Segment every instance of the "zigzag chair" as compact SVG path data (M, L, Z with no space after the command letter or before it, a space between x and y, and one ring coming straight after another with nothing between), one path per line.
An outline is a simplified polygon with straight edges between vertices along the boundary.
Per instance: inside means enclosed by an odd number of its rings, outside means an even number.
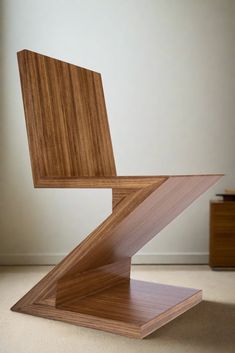
M38 188L107 188L112 189L113 210L109 217L99 226L21 299L12 307L12 311L48 318L137 338L142 338L186 311L202 300L202 290L186 288L134 280L130 278L131 257L187 207L219 179L221 175L147 176L117 176L103 92L101 77L99 73L70 64L27 50L23 50L18 53L18 58L34 186Z

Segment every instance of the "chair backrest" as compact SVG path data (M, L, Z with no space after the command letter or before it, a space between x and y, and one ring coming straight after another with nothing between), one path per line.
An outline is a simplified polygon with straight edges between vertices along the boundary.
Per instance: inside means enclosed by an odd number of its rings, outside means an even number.
M17 53L19 66L29 144L33 176L35 184L43 178L99 177L116 175L116 171L103 91L101 75L93 71L70 64L28 50L24 50Z

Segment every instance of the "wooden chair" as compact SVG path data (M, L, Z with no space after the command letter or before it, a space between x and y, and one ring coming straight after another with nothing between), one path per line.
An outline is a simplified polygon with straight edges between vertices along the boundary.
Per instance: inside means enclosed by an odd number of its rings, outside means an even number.
M222 175L158 176L117 176L100 74L86 69L26 50L18 52L18 58L34 185L37 188L112 188L113 210L109 217L20 300L13 306L11 310L111 332L131 337L142 338L189 309L202 300L201 290L145 282L131 279L130 274L131 257L197 198L219 179Z

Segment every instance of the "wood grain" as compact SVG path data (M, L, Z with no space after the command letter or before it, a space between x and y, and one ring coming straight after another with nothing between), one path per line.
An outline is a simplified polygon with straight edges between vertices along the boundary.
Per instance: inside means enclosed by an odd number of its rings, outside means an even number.
M144 244L151 239L195 199L217 180L219 176L194 176L190 177L170 177L164 182L159 185L151 185L129 194L115 207L112 214L93 232L58 265L14 306L12 310L29 313L35 313L34 306L37 306L37 315L40 315L40 307L42 310L42 316L45 316L45 309L50 307L56 310L62 310L56 307L56 299L57 287L60 279L68 273L71 278L74 276L76 283L76 276L79 277L79 273L94 270L109 263L113 263L117 262L122 258L133 256ZM67 310L74 310L67 307L69 301L63 304L63 310L66 305L66 312L58 312L58 319L68 320ZM178 311L173 303L170 311L173 312L172 318L178 316ZM180 310L184 311L190 305L186 299L184 308L184 302L181 302ZM70 297L80 296L81 294L78 289L77 295L72 287ZM150 326L150 331L162 321L158 322L158 313L154 322L154 326ZM119 332L113 329L113 325L107 328L107 322L104 329L108 331ZM125 323L124 327L127 335L131 335ZM77 324L81 324L79 315ZM53 310L53 318L57 317ZM142 337L139 332L136 337ZM118 286L114 286L115 290L118 290ZM155 294L155 301L159 297ZM98 329L104 325L99 324ZM196 303L193 301L192 306ZM147 336L147 328L145 333Z
M42 178L36 187L39 188L100 188L123 189L138 189L143 188L155 183L162 182L166 181L170 176L163 175L161 176L121 176L111 177L89 178L53 178ZM220 177L224 176L221 174L203 174L194 176L204 176L208 177L216 175L216 176ZM173 177L190 177L194 175L176 175ZM123 190L124 194L126 192Z
M125 258L125 259L87 271L79 272L79 266L76 272L72 271L72 274L69 270L62 278L60 278L57 283L56 294L56 307L61 308L69 302L75 300L79 300L85 297L93 295L107 288L112 287L124 283L129 280L130 274L131 258Z
M120 201L124 200L124 198L128 195L132 193L134 193L139 189L137 188L122 188L114 189L113 187L112 192L112 208L114 209L120 202Z
M103 290L92 296L87 296L80 300L76 298L64 304L63 309L81 314L89 315L115 321L121 328L123 324L136 325L139 329L139 338L143 338L151 332L167 323L202 300L202 292L196 289L179 287L146 282L134 280L130 280L123 283ZM124 334L131 337L132 335L127 327Z
M152 184L164 182L169 176L152 176L148 177L142 176L117 176L115 177L111 177L89 178L42 178L37 185L38 188L107 188L114 189L112 188L124 189L128 189L134 188L138 189L146 187Z
M41 300L55 295L55 289L58 279L63 276L66 272L75 273L85 271L113 262L116 262L125 257L131 257L159 232L190 204L196 198L219 178L218 176L193 176L191 177L171 177L164 183L160 185L150 186L128 195L125 199L116 206L112 214L99 226L53 270L45 285L43 282L43 290L37 289L37 295Z
M88 296L81 299L73 298L73 300L68 300L66 304L64 304L64 309L70 310L76 312L93 315L109 319L136 324L137 325L142 324L142 325L153 319L156 315L160 315L180 301L192 296L195 292L199 292L199 290L147 282L135 280L133 280L105 289L94 295ZM146 307L142 308L143 302L144 302Z
M210 205L210 250L209 263L211 267L235 267L235 201L213 201Z
M100 74L35 53L25 50L18 53L18 57L28 136L34 182L35 187L44 188L112 188L113 209L111 214L84 240L22 298L13 306L12 310L121 334L131 337L142 338L190 308L201 300L201 291L192 289L175 287L130 280L130 258L175 218L207 189L220 179L221 175L145 176L116 176L116 172Z
M202 292L196 289L179 287L133 280L131 280L125 285L115 286L98 293L97 295L86 297L80 302L68 304L68 309L57 308L54 306L50 306L38 304L32 304L16 309L13 306L12 310L18 312L66 322L77 325L118 334L132 338L143 338L199 303L202 299Z
M36 187L42 177L88 177L115 176L116 172L106 110L101 77L99 73L70 64L26 50L18 52L18 59L29 142L33 176Z

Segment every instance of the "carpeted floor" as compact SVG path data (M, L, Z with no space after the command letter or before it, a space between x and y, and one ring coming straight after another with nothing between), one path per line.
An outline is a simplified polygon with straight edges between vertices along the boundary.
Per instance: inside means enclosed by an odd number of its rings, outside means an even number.
M203 289L204 301L192 309L153 333L143 340L130 339L112 334L27 315L11 312L10 307L28 290L52 268L48 266L24 266L0 267L0 353L120 353L156 353L192 353L196 352L201 353L235 353L235 272L217 271L212 271L206 266L174 266L170 265L160 266L136 266L132 270L132 278L143 280Z

